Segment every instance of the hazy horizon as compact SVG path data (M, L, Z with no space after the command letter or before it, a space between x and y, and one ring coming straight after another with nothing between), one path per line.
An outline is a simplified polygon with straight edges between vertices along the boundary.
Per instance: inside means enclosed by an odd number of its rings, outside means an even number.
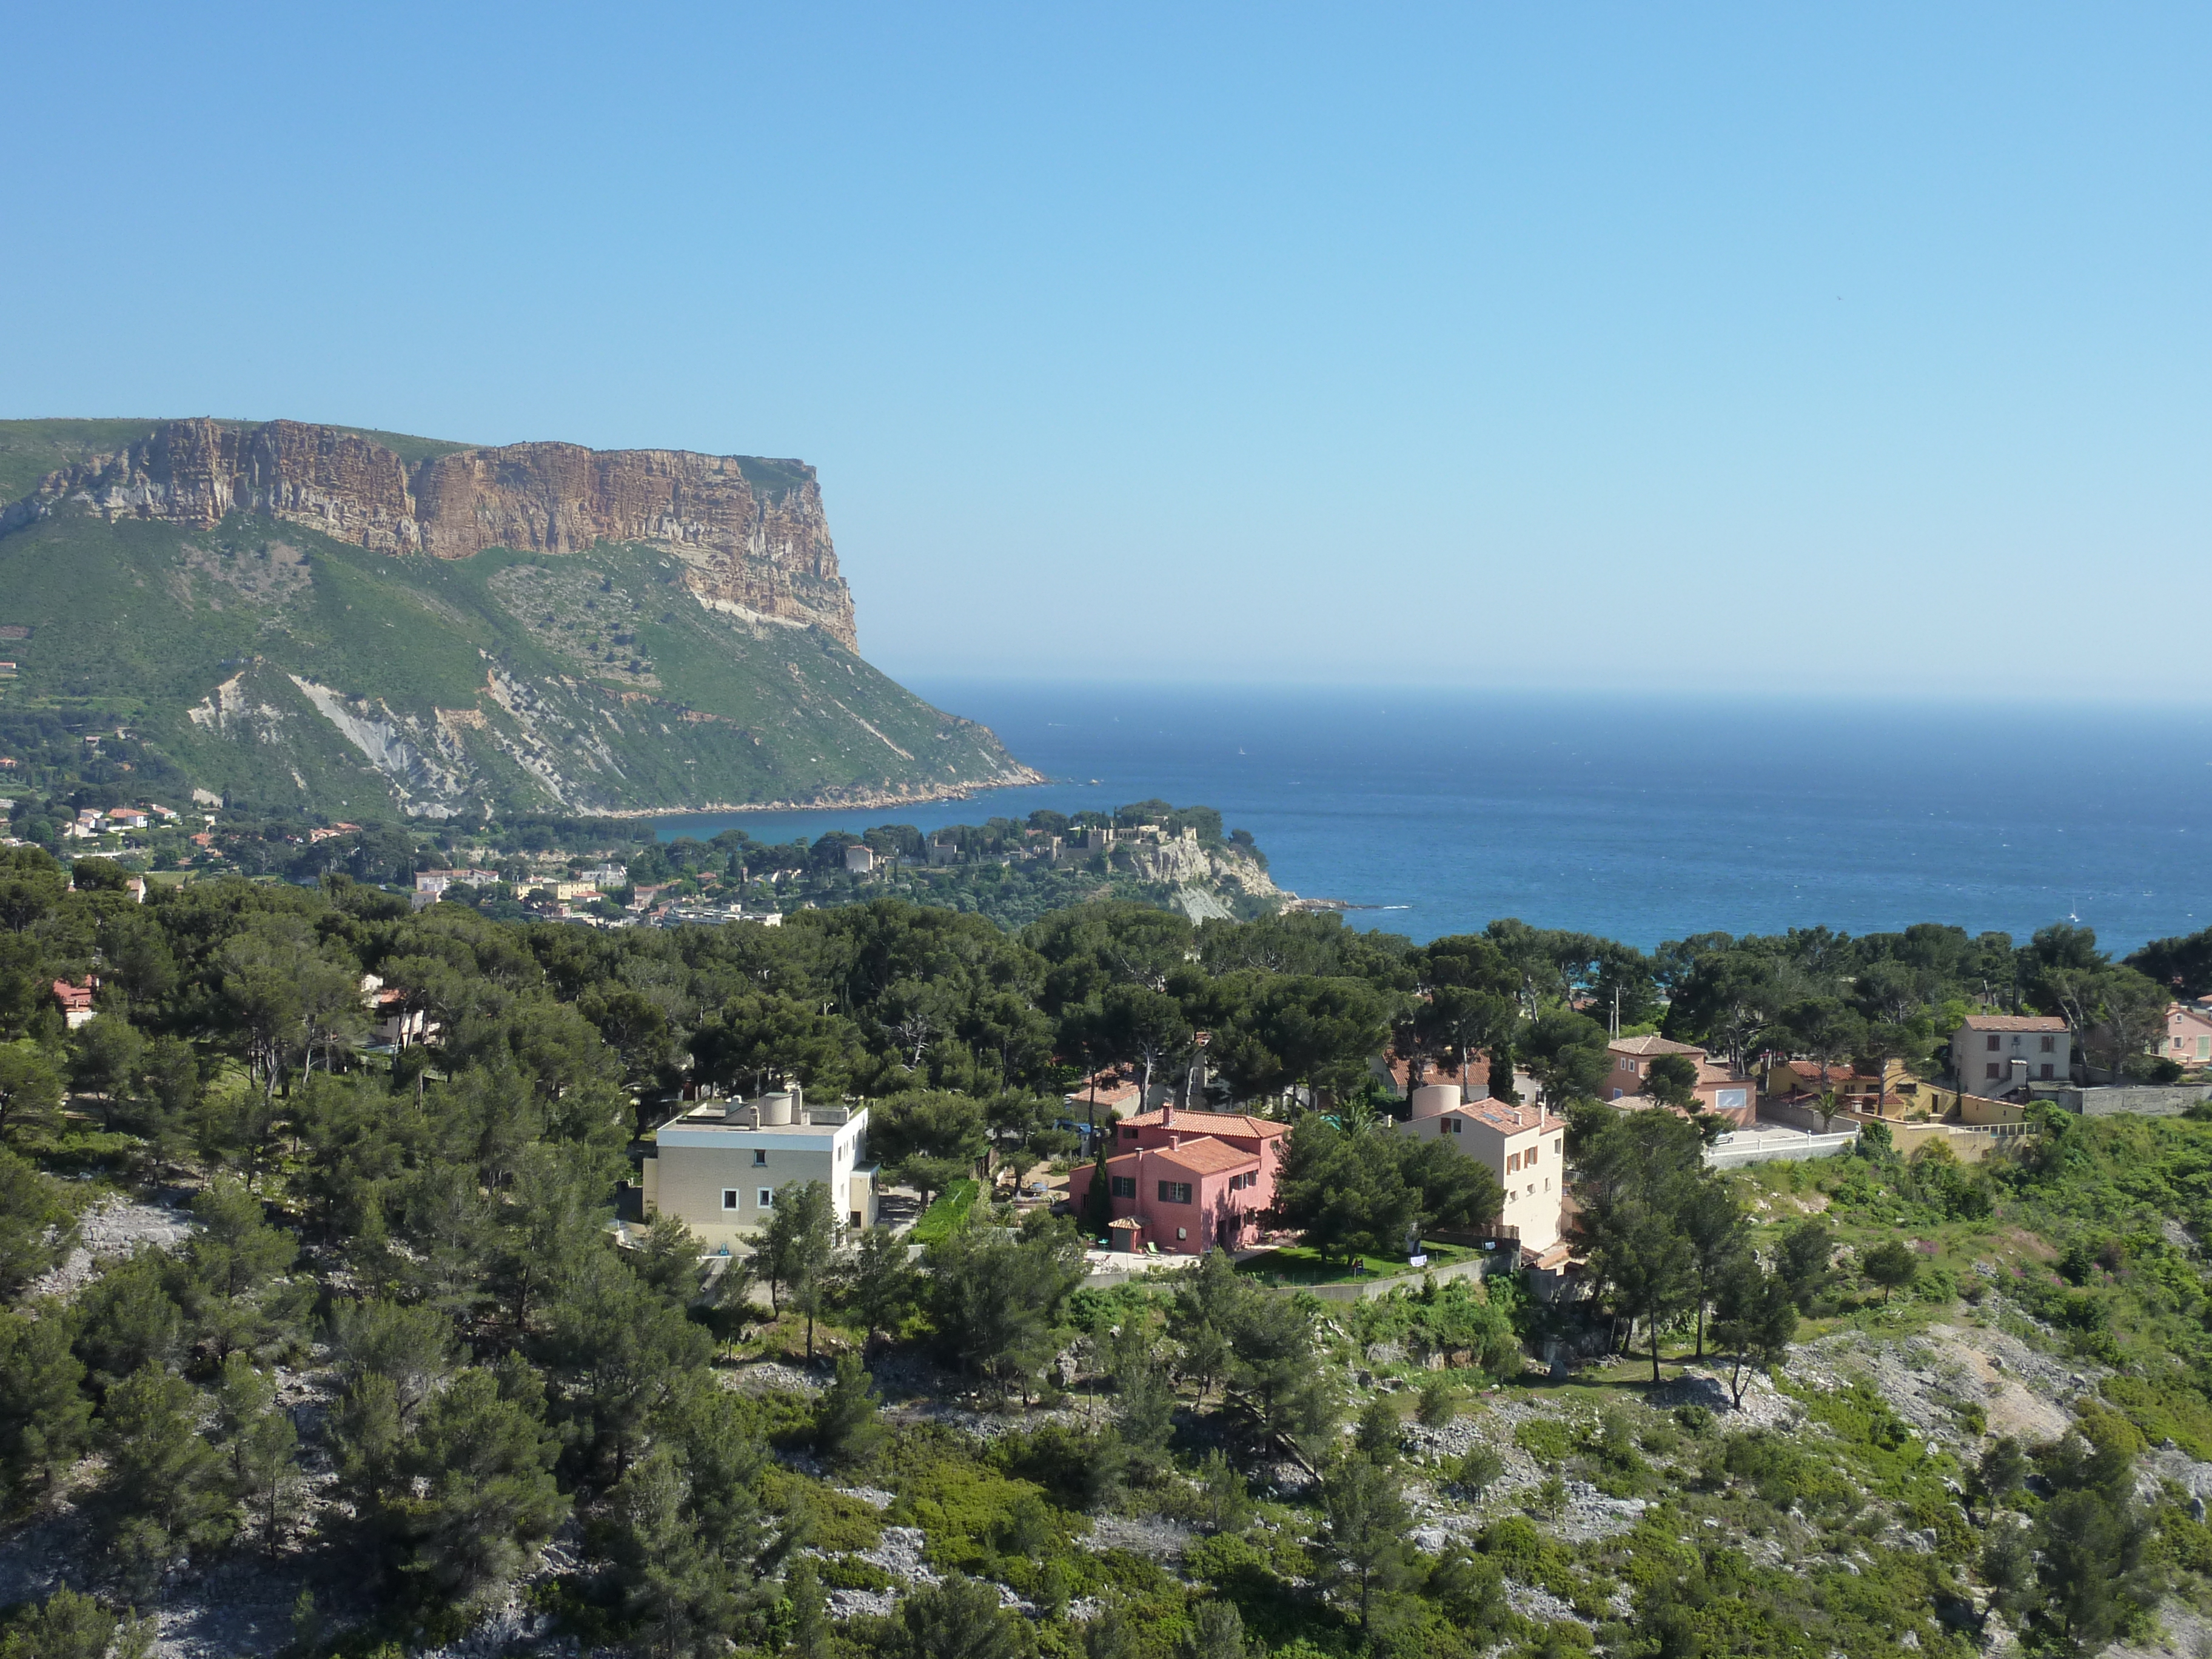
M637 25L561 5L512 18L410 8L356 14L123 9L85 52L80 15L56 8L15 18L10 166L0 190L18 252L0 271L14 331L0 416L243 412L498 443L534 438L801 458L817 467L867 656L896 675L1593 690L2192 704L2212 696L2212 673L2172 636L2205 537L2212 227L2191 211L2212 144L2201 106L2212 18L2197 8L1887 7L1827 14L1725 5L1673 13L1224 7L1113 12L693 9Z

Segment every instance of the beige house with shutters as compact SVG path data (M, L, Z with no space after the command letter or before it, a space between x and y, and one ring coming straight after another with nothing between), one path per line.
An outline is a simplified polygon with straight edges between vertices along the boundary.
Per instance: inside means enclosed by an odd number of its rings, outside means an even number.
M1413 1091L1411 1118L1397 1126L1398 1133L1425 1139L1441 1139L1458 1152L1482 1162L1498 1179L1504 1196L1498 1224L1511 1231L1525 1255L1538 1256L1562 1237L1566 1170L1564 1154L1565 1121L1534 1104L1510 1104L1488 1097L1464 1103L1458 1085L1427 1085Z
M710 1249L735 1245L767 1224L773 1212L775 1191L790 1182L821 1182L828 1187L840 1225L865 1229L877 1221L877 1170L866 1154L867 1112L839 1106L808 1106L796 1088L744 1103L706 1101L661 1127L641 1169L645 1215L649 1219L661 1213L678 1215Z
M1979 1014L1967 1016L1951 1038L1953 1071L1960 1091L1988 1098L2002 1097L2035 1083L2067 1082L2071 1079L2072 1036L2066 1020L2056 1017Z

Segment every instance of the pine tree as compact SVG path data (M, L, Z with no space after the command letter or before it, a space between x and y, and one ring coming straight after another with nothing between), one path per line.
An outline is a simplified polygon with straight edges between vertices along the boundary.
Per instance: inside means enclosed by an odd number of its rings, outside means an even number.
M832 1463L851 1465L864 1462L881 1442L885 1431L878 1416L877 1400L872 1378L857 1356L848 1353L839 1356L831 1383L818 1400L815 1410L815 1437L817 1450Z
M50 1484L74 1462L88 1437L91 1407L80 1392L85 1370L70 1349L66 1322L51 1314L35 1321L0 1310L0 1476L11 1494L22 1498L36 1486Z

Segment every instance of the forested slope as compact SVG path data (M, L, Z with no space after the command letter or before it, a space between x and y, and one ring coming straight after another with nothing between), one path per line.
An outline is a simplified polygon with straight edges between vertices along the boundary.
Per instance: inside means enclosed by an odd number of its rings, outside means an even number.
M1202 925L1144 907L1085 906L1010 935L981 918L879 901L750 926L617 933L507 923L352 886L204 882L135 903L97 860L66 877L40 852L11 848L0 878L0 1462L9 1505L0 1560L9 1655L399 1653L478 1633L474 1650L1143 1659L1389 1655L1971 1654L1997 1640L2077 1651L2204 1606L2212 1538L2190 1499L2212 1490L2204 1258L2212 1124L2043 1119L2021 1158L1972 1170L1884 1151L1731 1176L1705 1168L1693 1122L1600 1107L1582 1074L1589 1035L1564 989L1602 972L1686 986L1735 940L1665 963L1513 925L1419 948L1310 916ZM1386 1048L1454 1064L1476 1040L1515 1054L1571 1121L1588 1300L1547 1311L1504 1279L1423 1283L1352 1305L1274 1290L1217 1256L1182 1279L1088 1286L1078 1219L980 1205L914 1260L883 1232L836 1243L825 1195L790 1190L757 1255L725 1266L667 1223L612 1231L633 1147L687 1077L744 1090L780 1074L870 1103L878 1155L908 1177L1000 1180L1066 1154L1058 1091L1094 1064L1180 1072L1206 1029L1218 1095L1294 1116L1283 1216L1325 1260L1388 1254L1406 1225L1495 1205L1495 1188L1442 1182L1404 1152L1368 1062ZM362 1055L362 975L401 988L441 1028L431 1048ZM46 989L97 970L98 1017L67 1031ZM1847 994L1891 947L1824 939Z

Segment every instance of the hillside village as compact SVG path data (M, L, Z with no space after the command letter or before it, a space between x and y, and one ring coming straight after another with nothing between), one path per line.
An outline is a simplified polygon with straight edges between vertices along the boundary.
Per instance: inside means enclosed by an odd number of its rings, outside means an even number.
M1102 826L1011 823L926 842L892 827L805 848L815 878L860 890L759 921L684 921L649 849L518 884L465 842L408 887L126 870L99 829L70 865L23 844L1 853L0 1599L9 1653L235 1655L886 1653L929 1659L1352 1659L1354 1655L2187 1653L2212 1626L2212 1282L2199 1241L2212 1224L2212 945L2193 934L2112 961L2082 929L1701 939L1652 952L1511 921L1421 945L1306 912L1225 917L1109 899L1051 910L1018 929L866 885L950 869L1129 866L1158 878L1242 848L1217 822L1144 810ZM623 891L623 927L558 921Z

